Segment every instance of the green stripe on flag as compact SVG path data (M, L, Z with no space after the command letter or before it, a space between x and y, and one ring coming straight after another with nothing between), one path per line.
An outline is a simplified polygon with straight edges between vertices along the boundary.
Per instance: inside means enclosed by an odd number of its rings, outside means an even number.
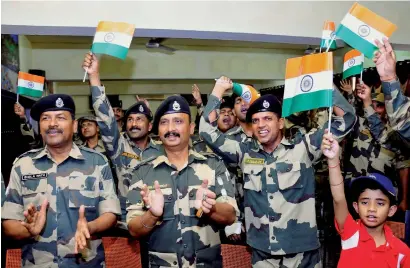
M322 39L320 47L323 48L327 48L326 41L327 40ZM334 39L333 42L331 44L330 49L336 49L337 47L336 41ZM329 40L327 43L328 43L331 41Z
M43 92L42 90L35 90L28 88L19 86L17 89L17 93L21 95L24 95L38 98L42 96Z
M122 59L123 61L126 57L129 49L115 44L105 43L93 43L91 51L94 53L99 54L105 54Z
M310 93L300 94L292 98L288 98L283 100L282 117L286 117L292 114L297 112L310 110L322 107L330 107L332 104L332 90L325 90L325 89Z
M370 59L373 58L374 51L378 50L378 48L374 45L353 32L349 29L341 24L337 30L336 35L349 45L363 53L366 57Z
M352 67L348 69L343 72L343 79L345 79L351 76L353 76L361 73L362 71L362 64L358 65Z

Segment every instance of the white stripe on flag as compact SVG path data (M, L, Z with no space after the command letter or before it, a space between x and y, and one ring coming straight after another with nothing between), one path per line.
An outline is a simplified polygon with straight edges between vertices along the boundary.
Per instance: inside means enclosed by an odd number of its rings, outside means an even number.
M327 89L333 89L333 71L322 71L324 72L312 73L314 74L301 75L301 76L285 80L285 89L283 99L292 98L297 95L302 94L311 93L322 90ZM301 83L303 79L314 81L311 89L305 88L306 92L302 91L301 87ZM306 76L312 77L310 78Z
M322 35L322 39L329 39L329 41L332 37L332 35L333 31L327 30L323 30Z
M21 87L29 88L29 89L42 91L44 86L45 85L40 83L29 81L30 80L18 79L18 86Z
M387 36L375 29L365 23L352 15L349 12L344 18L341 23L342 24L347 28L351 30L353 33L366 40L372 44L376 46L375 42L373 41L376 39L382 42L382 38L387 38Z
M129 48L133 37L127 34L122 33L118 32L96 32L95 36L94 37L93 43L108 43L118 45L124 47Z
M346 62L344 62L343 68L343 72L344 71L348 69L358 65L363 64L363 56L358 56L354 57L350 59Z

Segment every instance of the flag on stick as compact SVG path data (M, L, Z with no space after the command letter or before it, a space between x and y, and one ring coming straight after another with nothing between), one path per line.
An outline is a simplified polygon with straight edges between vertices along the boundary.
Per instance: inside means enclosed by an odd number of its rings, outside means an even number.
M374 53L378 48L374 40L376 39L382 42L382 39L390 37L397 28L397 26L386 19L380 16L361 5L357 3L355 3L343 19L336 32L336 35L349 45L363 53L368 58L373 58Z
M345 79L351 76L353 76L361 73L363 69L364 60L364 56L363 55L360 51L353 49L345 54L344 58L343 73L343 79Z
M38 98L42 96L43 92L45 78L41 76L34 75L27 73L23 72L19 72L18 77L18 83L17 92L18 96L19 94L33 97Z
M326 53L314 54L301 57L287 59L285 81L284 98L282 108L282 116L286 117L294 113L323 107L330 107L332 103L333 75L333 57L331 52Z
M320 48L323 49L327 49L329 46L331 50L332 49L336 49L337 47L335 40L331 41L333 36L335 35L335 23L332 21L326 21L323 28L322 37Z

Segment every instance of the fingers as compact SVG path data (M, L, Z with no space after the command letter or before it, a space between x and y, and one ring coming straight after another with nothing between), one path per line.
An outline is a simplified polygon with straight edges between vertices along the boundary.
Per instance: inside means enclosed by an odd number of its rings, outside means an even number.
M144 184L142 190L141 189L140 193L143 198L145 197L148 197L149 193L149 190L146 184Z
M205 208L209 210L212 209L212 205L210 204L206 201L202 201L202 207L204 211L204 207ZM205 213L207 213L206 211Z
M383 43L376 39L375 38L375 42L377 46L378 47L380 52L382 53L386 53L386 49Z
M216 194L213 192L209 190L207 190L206 193L207 198L214 199L216 199Z
M41 206L40 213L45 214L48 206L48 200L46 199L44 199Z
M90 239L90 236L91 238L88 228L89 227L85 228L82 230L82 234L86 237L84 238Z
M211 207L215 205L216 205L216 200L213 198L207 198L204 202L210 205L211 205Z
M201 188L207 189L208 187L208 180L206 179L204 179L201 185Z
M387 53L391 53L393 50L393 49L390 43L387 38L383 38L383 46L384 46Z
M162 192L160 188L159 182L157 181L155 181L154 184L155 191L157 194L161 194Z
M81 205L79 209L79 220L84 220L85 218L85 209L84 205Z

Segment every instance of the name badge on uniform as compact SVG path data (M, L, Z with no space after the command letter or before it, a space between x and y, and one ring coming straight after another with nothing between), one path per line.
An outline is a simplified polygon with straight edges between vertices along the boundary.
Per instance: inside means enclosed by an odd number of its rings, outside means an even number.
M22 175L21 178L23 181L28 180L34 180L43 178L47 178L47 173L39 173L41 174L36 174Z
M125 152L123 152L122 155L123 156L130 158L137 159L135 160L140 160L140 157L137 155Z
M246 158L245 160L245 164L250 164L263 165L264 163L264 159L260 158Z

